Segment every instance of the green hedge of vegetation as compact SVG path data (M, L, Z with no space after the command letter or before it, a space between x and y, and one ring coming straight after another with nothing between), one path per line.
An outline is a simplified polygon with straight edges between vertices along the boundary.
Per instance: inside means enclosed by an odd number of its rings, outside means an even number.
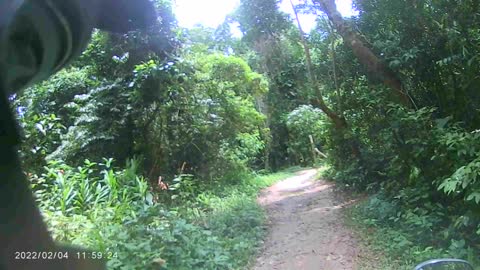
M257 191L291 175L292 171L262 176L250 176L235 185L209 186L199 186L197 181L189 175L181 175L169 189L162 189L162 185L155 191L143 177L138 174L139 165L138 160L130 160L125 169L120 170L114 167L112 160L105 159L102 163L97 163L86 160L84 165L74 168L62 163L54 162L50 163L41 176L32 179L34 189L44 215L54 237L58 242L80 246L108 255L108 269L244 269L251 261L265 233L264 222L265 216L263 211L256 201Z

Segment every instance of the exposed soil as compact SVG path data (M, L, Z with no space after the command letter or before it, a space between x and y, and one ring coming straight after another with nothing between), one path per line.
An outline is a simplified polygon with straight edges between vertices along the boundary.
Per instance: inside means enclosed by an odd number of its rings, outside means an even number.
M312 169L299 172L296 176L287 179L278 183L263 191L258 199L260 204L267 209L269 220L269 233L260 256L257 260L253 269L260 270L277 270L281 269L290 270L328 270L357 269L357 260L360 248L352 232L347 229L343 223L341 210L352 202L337 198L333 192L334 184L321 180L316 180L317 171Z

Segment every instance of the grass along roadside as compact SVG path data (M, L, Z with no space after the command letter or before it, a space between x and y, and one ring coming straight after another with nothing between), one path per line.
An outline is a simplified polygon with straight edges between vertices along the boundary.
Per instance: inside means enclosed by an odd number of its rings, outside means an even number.
M171 203L153 202L146 189L146 181L136 174L134 166L118 172L109 165L88 162L84 167L72 168L62 164L52 164L48 172L35 180L34 188L41 201L43 214L56 240L66 244L79 245L97 251L109 252L113 254L108 260L108 269L172 269L179 270L202 269L245 269L252 259L265 233L265 213L256 201L258 191L292 175L301 168L293 168L273 174L250 176L235 184L227 184L221 181L217 186L193 191L191 184L197 182L187 178L183 180L182 185L172 192L178 197ZM96 173L100 168L105 168L101 174Z
M386 270L412 270L419 263L431 259L438 258L455 257L470 260L475 266L476 270L480 269L479 261L475 261L473 250L464 249L460 246L455 246L456 242L452 241L452 244L446 248L426 244L421 242L417 236L402 229L402 226L408 226L401 221L391 223L382 223L376 216L375 211L382 211L378 204L387 203L381 201L375 196L366 198L351 206L345 210L345 218L347 226L355 232L363 247L362 253L360 257L360 269L365 270L379 269ZM462 257L454 254L463 254Z
M361 253L358 258L359 268L361 270L371 270L375 269L390 270L409 270L413 269L414 262L410 261L404 262L393 254L388 252L388 250L392 244L391 239L389 239L381 232L386 229L381 229L377 227L366 225L363 221L364 217L359 214L357 209L358 205L353 205L346 209L345 210L345 223L355 234L360 243L361 249Z

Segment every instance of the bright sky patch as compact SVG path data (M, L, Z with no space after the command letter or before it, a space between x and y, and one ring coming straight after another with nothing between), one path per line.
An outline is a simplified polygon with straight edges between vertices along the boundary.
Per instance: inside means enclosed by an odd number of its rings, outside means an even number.
M190 28L198 24L209 27L215 28L224 21L226 16L230 13L234 11L239 4L240 0L176 0L175 12L180 26ZM352 0L336 0L337 6L338 9L343 16L349 17L355 15L357 13L352 7ZM316 15L300 15L300 20L305 31L308 32L315 26ZM289 0L283 0L280 6L280 9L285 12L293 15L293 13ZM294 0L294 3L299 3L299 0Z

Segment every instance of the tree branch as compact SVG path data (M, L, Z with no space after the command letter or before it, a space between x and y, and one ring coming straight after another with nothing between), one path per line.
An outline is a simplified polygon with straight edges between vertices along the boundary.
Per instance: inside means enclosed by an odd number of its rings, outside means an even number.
M338 11L334 0L313 0L313 2L319 5L326 14L346 43L353 51L354 55L358 58L359 62L366 67L368 71L379 77L385 85L394 90L403 105L410 107L413 105L411 99L405 91L403 91L403 84L393 71L374 54L365 44L363 38L354 32Z

